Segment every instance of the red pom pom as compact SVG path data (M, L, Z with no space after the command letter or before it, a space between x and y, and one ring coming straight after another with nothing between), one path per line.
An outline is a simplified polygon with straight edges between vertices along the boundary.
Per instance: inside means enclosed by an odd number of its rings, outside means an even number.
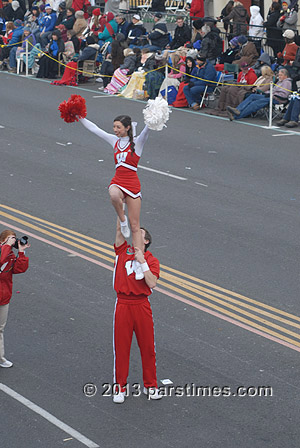
M65 122L70 123L74 122L79 120L79 118L85 118L87 114L86 105L85 99L79 95L71 95L71 96L68 100L61 103L58 108L61 114L61 117Z

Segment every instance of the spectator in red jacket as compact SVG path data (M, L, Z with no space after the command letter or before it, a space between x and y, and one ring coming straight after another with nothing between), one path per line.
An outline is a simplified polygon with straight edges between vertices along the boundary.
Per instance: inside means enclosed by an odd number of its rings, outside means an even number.
M189 5L187 5L187 9L189 9L190 13L190 17L193 19L199 17L203 18L205 15L204 4L204 0L192 0L191 4Z
M27 272L29 259L26 257L24 252L26 248L31 246L27 243L23 245L19 240L18 243L18 256L15 255L12 249L16 243L16 235L14 231L10 230L4 230L0 235L0 248L1 252L0 271L0 367L8 368L12 367L13 363L5 358L4 345L4 339L3 335L7 320L9 304L12 295L13 279L13 274L17 274Z

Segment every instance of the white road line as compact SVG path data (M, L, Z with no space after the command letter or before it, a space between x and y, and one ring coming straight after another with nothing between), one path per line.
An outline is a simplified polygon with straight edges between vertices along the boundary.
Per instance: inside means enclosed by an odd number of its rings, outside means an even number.
M139 168L153 172L160 174L177 179L182 180L187 180L187 178L185 178L178 176L165 172L164 172L147 167L139 165Z
M18 401L47 420L51 423L71 436L89 448L99 448L99 445L98 445L81 434L55 417L54 416L24 397L2 383L0 383L0 389L5 393Z
M196 182L195 183L195 184L200 185L206 187L208 187L208 185L202 183Z
M284 136L297 135L297 134L300 135L298 132L288 132L284 134L273 134L272 136L276 137L280 136Z
M0 127L1 129L6 128L4 126L0 125Z
M68 146L66 144L58 142L56 142L57 145Z

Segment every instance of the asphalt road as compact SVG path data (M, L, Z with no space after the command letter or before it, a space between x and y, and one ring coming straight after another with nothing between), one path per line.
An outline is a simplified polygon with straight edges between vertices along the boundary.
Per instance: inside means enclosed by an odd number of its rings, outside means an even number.
M167 129L158 133L152 132L144 149L139 172L143 190L142 223L153 235L152 251L162 263L161 281L151 300L155 323L158 379L171 379L173 386L205 386L212 396L175 396L174 392L158 402L149 402L145 396L135 397L133 384L142 382L140 359L137 344L133 343L129 377L130 395L122 406L114 405L110 397L104 396L105 384L112 381L112 319L115 297L111 286L115 214L109 202L107 187L114 171L112 155L109 146L87 131L78 123L66 124L59 118L58 104L73 93L80 93L87 101L88 118L110 132L115 115L127 113L139 122L138 131L142 129L143 103L100 95L89 83L82 90L52 86L46 82L0 73L1 101L0 115L1 179L0 227L8 225L30 235L30 269L26 274L15 278L9 320L5 334L7 358L14 361L13 369L0 369L0 420L1 448L37 448L98 446L103 447L223 447L299 447L298 413L300 328L299 293L299 135L264 129L264 122L233 123L204 114L178 110L173 111ZM97 386L97 394L88 398L82 391L87 382ZM258 386L272 387L272 396L258 396ZM90 441L70 435L62 423L68 425ZM250 396L237 397L237 387L250 388ZM59 427L45 419L45 411L60 420ZM39 407L40 413L27 408L24 397ZM219 389L231 390L232 396L220 396ZM11 391L18 392L21 403Z

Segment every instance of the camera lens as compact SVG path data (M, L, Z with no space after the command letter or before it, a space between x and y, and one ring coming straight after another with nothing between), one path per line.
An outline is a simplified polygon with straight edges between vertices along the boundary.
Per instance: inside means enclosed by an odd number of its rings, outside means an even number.
M20 244L22 245L26 245L28 241L28 237L26 236L24 236L20 238Z

